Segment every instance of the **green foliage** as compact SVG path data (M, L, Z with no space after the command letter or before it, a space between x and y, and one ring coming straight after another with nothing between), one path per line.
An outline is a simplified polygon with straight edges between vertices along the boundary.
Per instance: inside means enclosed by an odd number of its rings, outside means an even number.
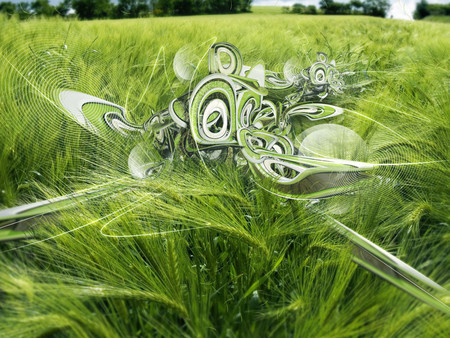
M16 10L16 6L14 3L10 2L1 2L0 5L0 12L5 13L8 17L12 16L15 12Z
M351 4L347 3L344 3L334 2L334 0L321 0L319 3L320 7L325 15L346 15L351 14Z
M63 0L56 6L50 5L49 0L36 0L31 3L27 2L22 2L16 5L10 2L4 2L0 3L0 11L10 16L18 12L19 19L29 19L32 15L39 16L46 16L48 17L58 15L64 17L68 17L71 9L75 10L77 16L81 19L114 18L130 18L145 17L149 16L151 11L150 0L120 0L116 5L109 0L97 0L93 1L83 0Z
M450 16L450 3L448 4L430 4L425 0L421 0L420 2L416 4L416 8L414 12L414 19L419 20L429 16Z
M174 0L173 3L173 11L172 11L174 15L187 15L198 14L199 9L198 7L194 5L194 1L192 0Z
M450 3L446 4L429 4L427 7L428 10L431 16L432 15L437 16L442 15L449 16L450 14Z
M337 15L360 14L378 17L385 17L390 7L389 0L365 0L361 1L357 0L353 0L348 3L344 3L334 2L334 0L321 0L319 3L321 9L323 10L324 14L331 15Z
M354 11L355 9L355 11L359 10L363 8L363 2L359 0L351 0L350 3L351 6Z
M35 15L42 16L51 16L53 15L55 11L55 7L51 6L48 0L36 0L31 3L31 8L34 12Z
M157 16L178 15L207 14L217 14L236 13L249 12L251 7L252 0L154 0L152 2L153 10L153 14Z
M364 0L363 5L363 10L364 14L377 17L386 17L386 15L390 7L390 3L389 0Z
M325 15L347 15L351 14L376 16L381 17L385 17L390 7L389 1L385 0L367 0L361 1L357 0L353 0L348 3L335 2L334 0L321 0L319 3L320 8ZM314 5L307 6L300 4L293 4L292 9L286 8L285 13L289 12L295 14L317 14L317 10Z
M27 1L23 1L18 3L6 2L0 2L0 13L5 13L9 18L15 14L22 20L30 18L32 15L39 16L52 16L59 12L54 6L50 5L49 0L36 0L31 2ZM58 7L58 9L64 10L64 4L67 4L68 7L67 12L70 8L70 4L71 0L64 0Z
M72 7L72 0L62 0L64 1L60 2L56 8L56 12L61 16L64 17L68 16L69 12Z
M270 16L271 24L279 29L267 29L268 14L208 16L83 22L54 18L21 22L0 15L0 192L2 208L61 195L76 190L115 181L118 191L111 196L83 203L52 218L41 220L33 232L36 239L55 238L9 252L4 252L35 241L0 243L0 331L2 336L109 337L138 336L171 337L189 336L356 337L445 337L450 328L447 317L351 263L349 243L333 232L317 210L336 210L341 221L449 289L448 249L449 241L449 188L448 147L450 98L445 84L450 70L447 56L450 43L445 25L422 22L407 22L365 17L337 17L280 15ZM347 112L342 122L366 140L371 153L370 161L386 164L390 161L417 162L418 158L436 162L426 165L386 167L376 173L390 179L378 180L349 196L339 196L313 205L306 201L285 200L266 191L254 183L249 174L230 160L212 164L189 158L173 162L168 171L156 180L136 180L129 178L126 161L130 146L127 142L104 141L82 129L47 101L53 84L85 92L123 105L135 121L146 120L152 112L166 108L172 99L189 90L190 83L177 82L171 63L177 50L190 42L205 53L212 37L238 45L248 66L263 62L266 68L282 72L283 64L295 55L306 68L317 51L325 51L341 70L356 72L346 80L355 85L364 80L364 91L359 87L325 101L359 112L403 135L404 141L369 119L360 119ZM137 235L176 230L172 232L127 238L107 237L103 235ZM302 120L294 125L300 133L310 122ZM156 59L160 47L165 46L165 62ZM205 63L198 70L200 78L208 73Z
M309 15L313 15L317 14L317 10L315 6L313 5L309 5L305 8L304 13L305 14Z
M292 8L291 12L295 14L303 14L304 12L304 8L305 10L306 6L302 4L294 4L292 7Z
M419 20L417 19L422 19L429 15L428 4L426 0L422 0L416 4L416 8L414 14L414 19Z
M314 5L310 5L306 6L302 4L294 4L290 12L294 14L298 14L313 15L317 14L317 10L315 6Z
M49 4L49 0L37 0L32 3L24 2L17 4L6 2L0 3L0 12L6 13L9 17L18 12L20 19L28 19L31 15L48 16L59 15L63 17L67 17L71 8L75 10L77 16L81 19L116 18L132 18L154 16L168 16L210 14L244 13L250 12L252 0L224 0L218 1L214 0L119 0L116 5L109 0L97 0L93 1L81 0L63 0L56 7ZM334 15L361 14L384 17L389 7L387 0L367 0L363 3L357 0L352 0L349 4L336 2L332 0L324 0L319 3L323 13ZM259 13L265 12L276 13L287 13L313 15L317 14L317 8L313 5L294 4L292 8L286 7L281 8L275 7L256 7L253 11Z
M350 8L350 4L345 3L331 2L322 10L324 10L324 14L337 15L347 15L351 13Z
M79 18L83 19L106 18L111 17L113 10L113 6L110 0L72 0L72 7L76 12Z
M286 13L298 14L313 15L317 14L317 10L315 6L314 5L310 5L306 6L302 4L296 3L298 4L294 4L291 8L287 7L283 7L282 9L283 13L288 14Z
M332 4L334 3L334 0L320 0L319 3L320 8L324 10Z
M150 12L150 4L148 0L119 0L119 1L115 9L115 16L118 18L133 18L144 17L149 16Z

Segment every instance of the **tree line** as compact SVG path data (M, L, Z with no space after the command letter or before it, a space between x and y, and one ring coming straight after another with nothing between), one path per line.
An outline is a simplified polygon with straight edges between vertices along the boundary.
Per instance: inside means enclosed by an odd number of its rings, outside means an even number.
M414 19L419 20L429 16L449 16L450 14L450 3L446 4L430 4L425 0L421 0L418 4L417 2L416 8L414 14Z
M15 15L22 19L26 19L32 16L59 16L64 17L75 16L81 19L114 18L132 18L153 16L216 14L250 12L252 0L119 0L117 4L112 3L111 0L63 0L56 6L51 5L48 0L36 0L31 2L24 1L16 4L11 2L0 2L0 11L9 16ZM348 3L342 3L331 0L320 0L318 9L313 5L306 6L298 3L292 6L283 8L284 13L313 15L317 14L334 15L365 15L385 17L390 7L389 0L352 0ZM428 16L450 16L450 4L429 4L426 0L422 0L415 6L414 19L422 19Z
M348 3L335 2L334 0L321 0L319 3L319 10L313 5L306 6L298 3L293 5L292 7L283 7L283 13L301 14L312 15L318 14L333 15L366 15L380 17L386 17L390 6L389 0L352 0Z
M73 16L81 19L122 18L128 18L147 17L151 15L158 16L181 15L210 14L219 14L249 12L251 7L252 0L119 0L117 4L112 3L111 0L64 0L55 6L51 5L48 0L35 0L31 2L24 1L17 4L10 2L0 2L0 12L4 13L8 16L16 15L21 19L26 19L32 16L55 16L68 17Z
M226 14L250 12L252 0L156 0L152 1L153 9L153 15L157 16L174 15L184 15L207 14Z

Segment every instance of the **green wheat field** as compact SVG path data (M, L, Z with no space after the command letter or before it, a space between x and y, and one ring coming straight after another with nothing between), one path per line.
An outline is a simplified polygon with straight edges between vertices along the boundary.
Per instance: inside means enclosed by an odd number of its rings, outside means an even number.
M99 186L111 188L111 193L30 223L32 238L0 242L0 337L440 337L449 337L450 318L353 263L350 243L331 228L317 210L334 210L339 220L450 290L449 136L450 126L450 31L445 23L411 22L364 17L278 15L266 9L250 14L80 22L57 19L36 19L21 22L0 16L0 210ZM230 42L241 50L245 64L252 66L262 63L268 69L282 72L285 61L296 56L306 69L315 60L317 52L325 52L341 72L355 72L345 78L355 86L343 94L326 98L325 102L361 113L371 119L353 119L345 123L367 142L372 163L430 162L422 165L383 167L385 178L349 196L337 196L313 206L310 201L285 200L257 186L246 169L237 167L230 158L220 163L204 163L195 158L176 157L167 172L153 180L133 180L127 172L127 156L133 144L112 138L106 141L84 130L55 107L52 96L53 88L68 88L88 93L126 107L131 120L141 123L187 91L207 73L207 57L200 63L193 84L178 81L171 65L176 52L185 45L195 46L201 59L213 42ZM449 294L436 295L449 306ZM296 121L296 131L305 127L302 121ZM0 240L8 230L0 229Z

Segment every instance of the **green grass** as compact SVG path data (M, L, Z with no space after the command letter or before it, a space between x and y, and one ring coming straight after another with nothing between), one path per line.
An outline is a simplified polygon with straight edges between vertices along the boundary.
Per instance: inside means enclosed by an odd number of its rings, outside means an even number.
M424 21L439 22L446 23L450 23L450 16L428 16L423 19Z
M282 7L278 6L252 6L251 8L251 12L255 14L282 14Z
M403 139L374 123L347 115L342 122L364 138L370 150L369 161L379 162L442 161L431 164L380 169L379 174L389 177L350 196L337 197L321 203L324 209L348 205L348 211L335 217L449 289L449 169L447 161L450 119L448 90L450 37L446 25L423 22L409 22L363 17L339 17L245 14L232 16L209 16L84 22L55 20L19 22L0 17L0 122L0 203L4 208L53 197L108 182L126 188L109 197L82 203L76 208L40 222L33 233L40 240L79 228L65 235L8 252L32 241L0 243L0 333L6 337L61 336L208 336L355 337L359 336L444 337L450 329L449 318L351 263L349 243L331 230L326 221L305 201L286 201L256 186L247 170L235 166L231 160L204 165L198 159L175 160L168 171L156 180L137 181L128 177L126 159L132 144L116 140L105 141L81 129L51 104L52 89L66 87L101 97L126 107L132 120L141 122L189 89L189 85L176 80L171 63L177 50L190 42L205 53L212 38L232 43L240 48L246 65L264 64L267 69L281 71L286 60L296 55L307 68L320 50L336 60L339 70L357 71L354 81L370 81L363 91L350 91L326 101L361 113L384 124L401 135ZM108 235L132 235L177 230L166 234L126 238L104 237ZM160 58L150 79L160 48L164 47L166 72ZM207 73L207 65L202 63L197 80ZM295 130L306 127L304 122L298 121Z

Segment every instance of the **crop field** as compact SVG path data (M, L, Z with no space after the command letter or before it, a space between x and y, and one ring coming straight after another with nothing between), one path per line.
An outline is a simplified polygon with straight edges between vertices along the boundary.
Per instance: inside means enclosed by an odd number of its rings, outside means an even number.
M450 20L448 16L429 16L423 19L427 21L437 22L446 23L450 23Z
M308 16L277 14L263 8L249 14L94 21L65 21L61 19L35 19L23 22L0 16L0 210L81 191L105 187L106 195L81 201L48 216L26 220L31 235L25 239L2 241L12 234L0 222L0 337L181 337L446 337L450 331L449 315L422 302L354 263L352 245L328 223L326 212L450 291L450 173L449 168L450 94L450 32L445 22L412 22L353 16ZM93 95L127 108L127 119L140 124L190 90L208 73L208 49L214 42L229 42L239 48L246 66L264 65L265 69L282 73L288 60L295 59L301 70L316 61L316 52L325 52L349 85L341 94L327 96L323 102L347 109L339 120L324 120L319 123L341 123L355 132L366 142L365 162L381 164L372 175L379 178L348 194L315 201L287 199L271 193L256 183L247 167L237 166L231 155L217 162L176 154L163 173L154 179L137 179L130 177L127 159L137 140L98 137L70 119L55 103L54 91L65 88ZM193 81L178 80L173 69L176 52L187 45L193 52ZM292 129L297 135L313 124L298 117ZM450 294L433 292L434 296L450 306ZM151 140L138 140L152 148Z

